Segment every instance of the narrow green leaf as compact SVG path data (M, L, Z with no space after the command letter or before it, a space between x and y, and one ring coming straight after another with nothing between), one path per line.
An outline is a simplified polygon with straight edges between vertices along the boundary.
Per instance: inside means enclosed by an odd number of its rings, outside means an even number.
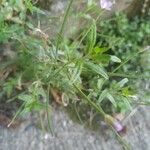
M132 107L129 101L126 97L122 97L122 99L124 103L124 104L126 107L127 108L132 111Z
M91 62L86 62L86 64L91 70L100 75L106 79L108 79L109 78L106 72L103 67L104 66L102 66L99 64L95 64Z
M89 53L91 53L91 52L93 49L95 45L96 41L97 34L96 30L97 30L96 26L96 22L94 20L93 23L91 26L89 31L87 35L87 48Z
M80 76L82 71L82 63L76 63L74 69L73 67L73 71L72 69L70 73L71 73L71 82L74 83L75 83L75 82L80 80Z
M111 61L118 63L121 63L121 61L117 56L111 55L110 58L111 56Z
M97 62L101 62L104 66L104 64L109 64L110 59L110 55L106 54L96 54L92 56L92 59Z
M106 88L105 90L103 90L99 97L97 101L97 103L101 103L104 99L105 98L106 98L108 91Z
M109 50L108 47L100 47L96 46L94 49L94 52L97 54L101 54Z
M123 79L119 82L117 83L121 89L129 80L126 78Z
M98 90L100 90L100 92L104 84L105 80L106 79L101 78L99 80L98 78L97 85Z
M115 100L111 94L109 93L107 93L107 97L114 106L115 107L117 107L117 104Z
M18 100L19 99L26 102L31 101L32 101L32 96L26 94L22 94L18 96Z

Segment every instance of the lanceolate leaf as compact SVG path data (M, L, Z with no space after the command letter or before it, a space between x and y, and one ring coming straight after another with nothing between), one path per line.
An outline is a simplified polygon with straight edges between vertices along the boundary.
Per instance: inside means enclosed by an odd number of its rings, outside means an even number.
M113 107L117 107L117 103L116 102L112 95L111 95L107 89L103 90L99 97L97 102L100 103L106 98L115 106Z
M112 61L117 63L121 63L121 61L117 56L111 55L110 54L111 60Z
M103 98L106 98L108 91L106 88L105 90L103 90L99 97L97 102L100 103L105 99Z
M93 23L91 26L89 31L87 35L87 48L89 53L93 50L94 46L95 46L97 33L96 32L97 28L96 30L96 23L94 20Z
M94 52L97 54L101 54L109 50L109 48L107 47L100 47L96 46L95 48L94 46Z
M19 99L26 102L32 101L32 96L27 94L22 94L18 96L18 100Z
M119 82L117 83L121 89L129 80L126 78L123 79Z
M102 66L99 64L95 64L91 62L86 62L87 67L89 68L94 72L100 75L106 79L108 79L109 78L106 72L103 67L104 66Z
M130 103L128 98L124 97L122 97L122 101L124 102L124 106L125 104L127 108L132 111L132 107Z
M115 107L117 107L117 104L115 100L111 94L109 93L107 93L107 97L109 100L114 106Z
M70 73L71 73L71 82L73 83L80 80L80 76L82 71L82 63L76 63L74 68L73 69Z

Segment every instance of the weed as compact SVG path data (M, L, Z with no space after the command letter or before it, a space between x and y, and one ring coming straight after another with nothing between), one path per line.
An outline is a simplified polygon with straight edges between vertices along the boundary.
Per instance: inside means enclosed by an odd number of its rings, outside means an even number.
M15 70L7 76L7 77L0 87L3 95L7 95L7 98L14 96L13 100L22 101L22 105L12 121L13 121L18 114L23 114L28 112L46 110L48 117L50 107L49 106L52 102L52 96L57 103L66 106L76 105L77 109L75 110L82 109L79 104L88 106L88 109L96 113L98 112L106 120L110 126L114 126L113 118L107 114L120 113L124 114L128 111L132 111L133 102L132 97L134 97L136 93L136 87L131 84L138 81L133 78L138 78L135 73L142 73L141 78L146 77L142 72L142 66L138 59L144 57L145 51L143 47L149 44L150 25L149 20L147 20L136 18L130 22L124 14L117 14L112 20L102 21L98 20L99 16L93 17L88 14L84 14L91 16L88 17L90 24L87 29L84 30L80 38L69 40L63 36L64 31L64 26L71 8L72 0L69 4L60 31L54 41L51 41L47 35L39 29L35 28L27 19L27 11L33 12L38 10L29 0L21 1L16 1L12 0L7 3L4 0L1 6L0 26L0 43L6 43L10 41L14 43L16 55L12 64L15 66ZM82 122L82 117L80 117L80 113L76 112L81 122ZM6 15L8 8L12 10ZM148 78L149 73L147 69L147 76ZM39 35L34 30L38 31ZM144 65L145 62L141 60Z

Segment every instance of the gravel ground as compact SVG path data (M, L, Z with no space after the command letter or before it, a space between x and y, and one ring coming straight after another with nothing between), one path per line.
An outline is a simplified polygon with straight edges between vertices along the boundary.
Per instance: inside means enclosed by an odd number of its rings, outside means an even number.
M21 126L15 129L9 129L0 127L0 150L121 150L123 149L113 133L109 130L105 128L105 131L101 131L102 128L96 131L92 131L86 128L79 124L73 122L68 116L61 108L53 109L52 118L53 128L53 135L50 133L43 132L39 129L32 125L32 122L25 122L21 124ZM150 109L147 107L140 107L136 112L126 123L128 129L127 133L124 138L131 144L132 150L150 150L150 126L149 122L150 118Z

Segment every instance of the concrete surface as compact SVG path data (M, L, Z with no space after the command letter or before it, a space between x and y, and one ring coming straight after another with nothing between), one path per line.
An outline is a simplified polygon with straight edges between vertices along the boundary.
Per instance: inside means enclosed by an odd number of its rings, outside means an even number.
M121 145L115 137L114 133L113 133L108 129L101 131L102 127L97 131L92 131L86 128L79 124L73 122L68 116L61 108L53 109L52 118L53 126L52 124L53 135L47 132L43 132L32 124L32 122L25 122L19 127L15 129L9 129L0 127L0 150L121 150L123 149ZM127 133L124 138L131 146L133 150L150 150L150 122L149 124L150 117L150 111L149 107L141 107L137 109L134 115L127 120L126 124L128 129Z

